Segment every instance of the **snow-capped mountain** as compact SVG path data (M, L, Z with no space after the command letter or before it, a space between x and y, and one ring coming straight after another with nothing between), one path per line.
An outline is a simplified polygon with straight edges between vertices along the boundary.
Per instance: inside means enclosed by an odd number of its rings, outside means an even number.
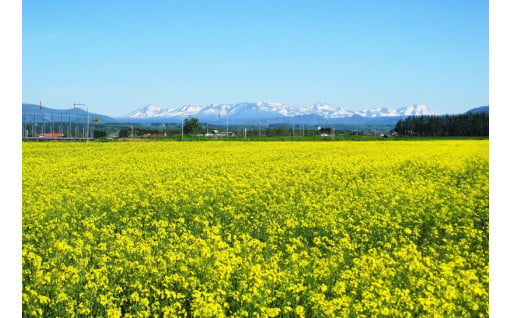
M299 110L300 115L312 115L314 114L319 115L325 118L330 118L351 117L353 114L353 112L348 111L341 107L335 107L330 105L326 103L319 103L301 108Z
M435 114L424 105L410 105L396 109L380 108L368 108L357 111L348 110L341 106L333 106L326 103L319 103L303 107L299 107L294 105L274 102L260 101L256 103L247 102L232 104L210 104L205 106L193 105L187 105L164 108L160 106L148 105L127 114L127 118L138 119L146 119L181 118L194 116L202 120L212 120L224 118L227 116L231 119L257 120L268 119L284 119L297 116L319 116L326 119L335 118L365 117L369 118L388 117L400 117L414 115L433 115Z
M160 115L163 111L165 111L162 107L158 106L151 105L147 105L134 111L127 114L127 117L134 118L147 118L156 117Z
M399 116L408 116L412 115L416 116L421 115L434 115L434 113L428 109L425 105L416 105L412 106L408 106L398 109Z

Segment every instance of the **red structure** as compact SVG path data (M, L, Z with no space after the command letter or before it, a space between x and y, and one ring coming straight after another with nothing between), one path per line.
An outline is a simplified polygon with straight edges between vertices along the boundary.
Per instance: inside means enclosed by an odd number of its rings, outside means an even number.
M63 135L59 133L43 133L45 134L41 134L37 137L42 138L59 138L63 137Z

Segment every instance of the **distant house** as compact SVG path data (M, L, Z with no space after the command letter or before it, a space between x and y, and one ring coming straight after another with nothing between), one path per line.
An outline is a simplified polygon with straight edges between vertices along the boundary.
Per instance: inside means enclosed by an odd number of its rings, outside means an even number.
M63 134L57 133L46 133L42 134L39 134L38 137L41 138L59 138L63 137Z
M226 132L220 132L216 133L216 136L219 137L226 137ZM235 133L233 132L229 132L228 135L228 137L234 137L235 135Z
M154 132L152 133L147 133L143 134L143 137L161 137L165 135L159 132Z
M119 132L113 132L115 133L111 133L106 136L108 138L118 138L119 136Z

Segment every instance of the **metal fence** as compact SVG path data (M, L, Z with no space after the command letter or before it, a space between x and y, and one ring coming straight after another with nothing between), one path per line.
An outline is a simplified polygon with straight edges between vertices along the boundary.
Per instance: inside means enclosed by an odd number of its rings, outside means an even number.
M35 113L22 113L22 138L25 140L44 140L48 139L71 140L87 140L94 139L91 122L87 123L87 116L68 115L58 114Z

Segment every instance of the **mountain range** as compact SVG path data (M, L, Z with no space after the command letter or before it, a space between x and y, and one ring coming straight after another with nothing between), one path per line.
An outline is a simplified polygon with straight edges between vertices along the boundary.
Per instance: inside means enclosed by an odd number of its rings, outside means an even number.
M192 105L186 105L166 108L154 105L148 105L140 108L127 114L123 119L137 120L141 121L150 120L180 120L187 117L196 117L203 122L224 122L227 120L231 122L254 122L258 121L275 122L281 122L291 120L325 123L326 119L332 122L338 122L343 119L385 118L394 119L411 115L433 115L433 112L423 105L413 105L402 107L397 109L385 108L368 108L357 111L348 110L343 107L337 107L324 103L319 103L307 106L301 107L290 104L260 101L256 103L247 102L232 104L211 104L206 106Z
M480 106L482 107L478 107L471 109L470 110L466 112L466 114L477 113L489 113L489 106Z
M57 117L62 115L65 116L67 121L67 116L74 118L74 116L82 117L83 118L87 116L87 111L82 109L83 108L57 109L51 108L44 106L40 109L40 105L26 103L22 103L22 112L24 116L24 120L29 120L30 122L35 114L37 118L42 118L44 113L45 120L49 122L53 114L55 120L60 120L60 116L58 119ZM98 118L99 122L104 123L113 123L119 121L115 118L95 113L89 113L89 118L91 119Z
M436 115L424 105L410 105L398 108L366 108L362 110L354 111L324 103L319 103L301 107L290 104L260 101L255 103L247 102L232 104L210 104L205 106L189 105L166 107L151 105L147 105L120 117L111 117L99 114L89 113L90 118L98 118L100 123L158 123L181 122L182 118L197 117L202 123L223 124L227 121L231 124L276 124L280 123L311 124L327 124L368 125L376 124L393 125L400 119L412 115ZM86 111L82 109L70 109L62 110L45 107L40 110L39 105L22 103L23 114L30 117L33 113L40 117L43 112L45 116L56 115L86 116ZM482 111L488 111L488 105L472 109L467 112Z

